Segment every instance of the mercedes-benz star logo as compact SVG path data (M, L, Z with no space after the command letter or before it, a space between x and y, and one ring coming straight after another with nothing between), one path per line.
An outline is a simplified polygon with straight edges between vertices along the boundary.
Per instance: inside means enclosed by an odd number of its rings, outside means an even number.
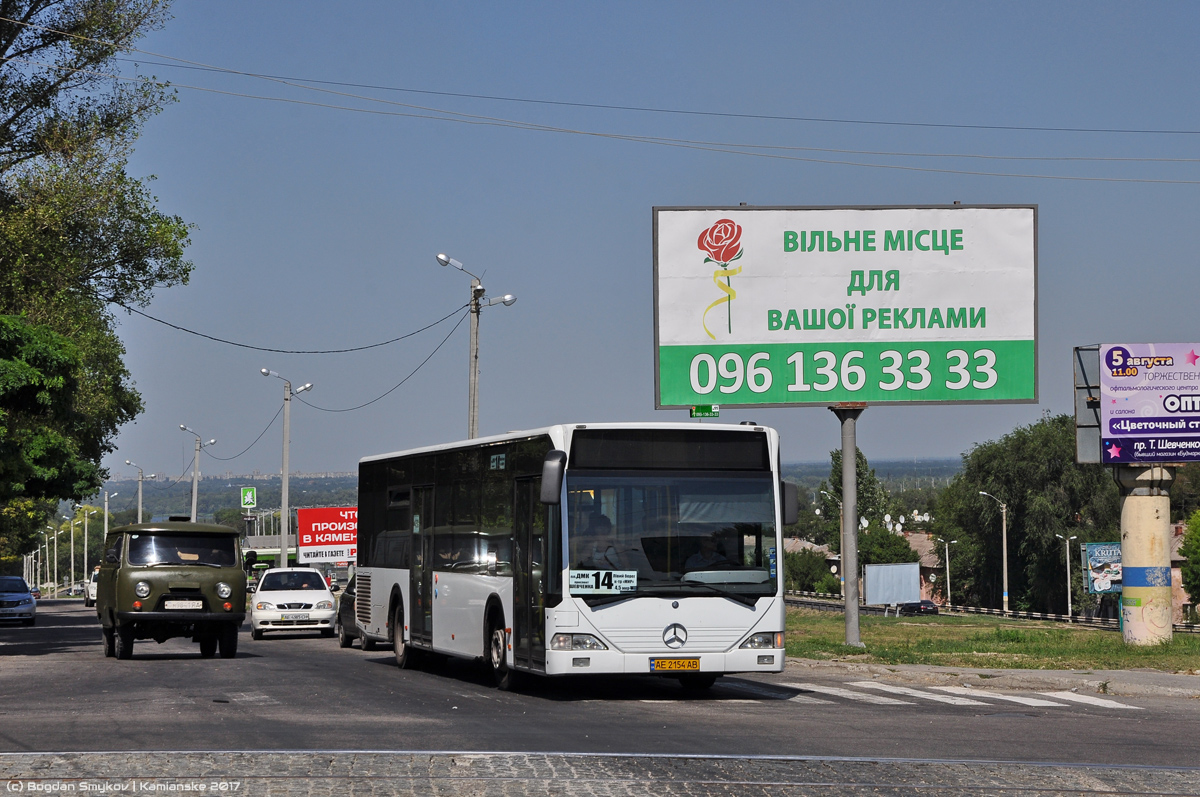
M680 624L675 623L665 627L662 638L667 647L673 649L679 649L686 643L688 635L687 629Z

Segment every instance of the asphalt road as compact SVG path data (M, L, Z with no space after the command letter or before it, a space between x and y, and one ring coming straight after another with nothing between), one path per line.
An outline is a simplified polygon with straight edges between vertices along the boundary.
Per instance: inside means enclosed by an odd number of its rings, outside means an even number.
M638 755L849 760L901 759L910 762L986 761L1021 767L1061 764L1182 768L1198 765L1194 730L1200 726L1200 701L1165 697L1120 697L1103 706L1032 693L982 698L932 690L892 691L887 678L789 672L771 676L727 677L705 693L687 693L673 681L646 677L535 681L511 693L492 689L475 663L436 658L413 670L397 670L388 653L339 648L335 640L305 634L252 641L245 625L236 659L200 659L197 645L181 640L138 642L130 662L103 658L95 615L77 602L42 602L36 627L0 626L0 752L25 762L43 760L28 753L130 751L449 751L484 753ZM1187 776L1200 785L1200 769Z

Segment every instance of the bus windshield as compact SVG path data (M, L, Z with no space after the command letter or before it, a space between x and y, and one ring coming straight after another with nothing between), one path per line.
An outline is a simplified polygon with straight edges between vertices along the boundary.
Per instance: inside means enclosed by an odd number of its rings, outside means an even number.
M723 596L745 601L775 594L777 579L774 482L769 473L689 473L576 471L567 475L568 511L569 591L573 595L606 601L616 597L648 596Z

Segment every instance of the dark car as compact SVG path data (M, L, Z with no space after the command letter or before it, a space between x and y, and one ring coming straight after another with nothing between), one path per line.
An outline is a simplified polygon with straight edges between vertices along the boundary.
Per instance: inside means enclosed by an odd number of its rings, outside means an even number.
M335 620L338 647L349 647L354 645L354 640L358 640L364 651L371 651L374 647L371 642L359 633L359 627L354 621L354 598L358 590L355 585L355 577L350 575L350 580L346 587L337 598L337 616Z
M899 615L904 616L931 615L938 615L938 606L933 602L929 600L920 600L920 601L901 604L899 608Z

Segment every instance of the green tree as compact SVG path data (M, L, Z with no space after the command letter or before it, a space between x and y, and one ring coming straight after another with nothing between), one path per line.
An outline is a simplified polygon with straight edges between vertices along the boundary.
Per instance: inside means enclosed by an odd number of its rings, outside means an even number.
M816 584L825 576L830 574L824 555L816 551L803 549L796 552L787 552L784 559L785 571L785 588L789 590L808 591L813 591Z
M166 3L159 0L0 0L0 314L19 317L27 327L52 332L70 340L72 361L59 398L68 404L55 419L25 414L24 443L4 439L9 448L24 448L26 473L0 472L0 525L8 546L18 555L32 548L38 522L17 520L38 512L40 498L76 499L96 491L105 475L100 463L119 427L142 411L141 399L123 362L124 349L115 331L114 306L146 306L157 289L186 282L192 266L182 257L189 228L180 218L159 213L146 182L126 174L127 158L145 120L172 99L167 87L151 78L129 80L106 76L120 72L116 59L166 20ZM6 467L21 459L0 453Z
M1180 554L1186 558L1181 568L1183 586L1189 597L1192 604L1196 605L1200 600L1200 508L1188 518L1186 534L1179 550Z
M870 564L910 563L919 561L919 555L909 544L903 534L894 533L881 526L872 524L858 533L858 562L860 566Z
M1075 462L1074 420L1061 414L1015 430L998 440L979 444L964 456L964 469L940 496L932 530L940 537L960 541L952 550L955 600L997 608L1002 604L1001 511L996 501L979 494L983 490L1007 504L1010 605L1015 608L1038 611L1064 611L1066 607L1063 543L1056 535L1078 537L1071 545L1089 541L1108 541L1119 536L1119 495L1108 471L1101 465L1080 465Z

